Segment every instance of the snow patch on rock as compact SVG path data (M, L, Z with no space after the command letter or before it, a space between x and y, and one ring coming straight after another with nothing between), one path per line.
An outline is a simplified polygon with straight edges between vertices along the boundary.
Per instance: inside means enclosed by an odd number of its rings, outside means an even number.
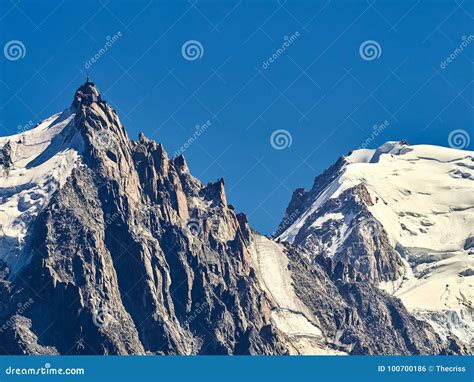
M9 143L12 148L12 165L7 174L5 171L0 178L0 259L6 263L12 273L16 272L29 260L22 253L28 231L37 216L48 203L49 199L65 182L78 162L83 145L82 139L79 132L75 129L74 122L75 113L67 108L64 112L55 114L42 122L32 129L12 136L0 138L0 148Z
M294 292L292 277L288 267L288 259L280 245L260 235L254 235L254 240L250 248L251 258L262 288L268 295L272 303L272 318L277 326L286 336L292 347L289 351L294 354L342 354L326 346L325 337L317 324L317 320L309 310L301 301Z

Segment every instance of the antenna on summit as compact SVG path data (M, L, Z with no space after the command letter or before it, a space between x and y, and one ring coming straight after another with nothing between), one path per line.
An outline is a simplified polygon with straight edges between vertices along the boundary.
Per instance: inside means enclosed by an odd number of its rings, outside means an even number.
M90 78L88 74L86 76L86 83L89 83L90 82Z

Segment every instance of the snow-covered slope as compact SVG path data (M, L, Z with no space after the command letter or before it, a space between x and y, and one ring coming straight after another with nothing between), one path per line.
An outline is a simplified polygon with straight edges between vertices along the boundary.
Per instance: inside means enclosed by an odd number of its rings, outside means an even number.
M392 241L406 247L428 248L440 251L453 251L467 248L469 239L474 236L474 152L463 151L440 147L423 145L399 148L392 144L393 149L387 149L385 154L379 155L380 147L375 153L370 163L353 163L346 168L338 192L355 184L364 183L374 198L379 200L370 210L386 229ZM387 143L382 149L387 148Z
M399 244L405 247L415 247L451 251L463 249L470 244L469 240L474 237L474 152L465 151L427 145L409 146L388 142L376 150L358 150L345 158L347 163L335 181L314 200L310 209L306 212L284 232L280 235L280 239L292 242L308 216L331 198L336 198L344 191L358 184L364 184L376 203L370 209L376 219L380 221L389 234L392 244Z
M460 272L467 281L471 274L461 270L457 255L466 255L461 235L453 239L452 252L439 256L434 247L416 252L408 241L398 244L407 235L386 223L389 235L374 216L383 207L397 218L403 218L384 183L378 185L377 178L392 173L380 167L392 155L404 160L414 149L393 143L374 151L358 151L318 178L311 193L297 192L304 203L295 200L297 222L284 235L294 232L295 245L264 238L250 228L246 216L228 205L223 180L205 185L192 176L183 156L169 158L163 146L140 134L138 141L130 140L116 112L104 101L95 85L89 79L76 90L71 108L44 121L33 130L0 140L0 226L0 325L7 323L0 332L0 354L392 354L464 354L469 352L457 338L441 339L427 323L416 319L399 300L380 289L379 285L411 301L418 310L417 292L431 279L435 284L448 270L452 276ZM440 333L452 334L439 312L431 309L424 313ZM451 288L441 296L445 304L455 304L457 293L470 301L466 288ZM428 278L424 276L427 255L444 266L430 270ZM303 247L305 234L314 235L315 247ZM468 326L456 323L456 333L465 338ZM373 218L367 235L358 223ZM314 256L320 248L333 259ZM33 298L35 302L26 309L17 308ZM462 175L452 181L466 180Z
M255 270L265 292L271 297L272 309L271 315L276 325L286 336L288 341L291 346L290 351L294 354L343 354L327 347L325 336L317 324L317 320L310 311L297 296L294 290L292 275L288 268L288 259L281 245L259 235L255 235L250 252Z
M361 226L355 213L335 213L327 207L330 203L337 204L344 203L340 197L346 191L362 186L368 191L371 200L364 205L373 217L366 221L368 238L382 227L391 245L398 252L404 265L402 276L387 282L381 282L379 286L400 298L408 308L430 321L442 335L453 331L466 342L472 339L474 284L474 152L427 145L412 146L398 142L388 142L375 150L356 150L343 159L332 174L324 174L324 178L315 184L323 184L322 190L317 187L304 195L307 199L302 205L304 211L297 213L293 223L286 227L278 239L297 244L322 232L333 237L324 239L326 244L319 246L327 257L345 256L339 252L346 251L351 232ZM440 319L440 315L450 315L450 319Z
M25 244L25 240L29 227L44 206L46 206L50 197L58 188L62 186L76 164L82 147L80 135L74 128L74 113L67 108L64 112L55 114L42 122L32 129L12 136L0 138L0 148L9 147L9 165L4 165L0 180L0 260L4 260L12 273L16 272L27 260L26 256L21 256L21 251Z

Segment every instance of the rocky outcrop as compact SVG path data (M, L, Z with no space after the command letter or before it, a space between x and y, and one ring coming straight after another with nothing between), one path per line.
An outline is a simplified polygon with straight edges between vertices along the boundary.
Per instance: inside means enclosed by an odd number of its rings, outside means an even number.
M260 289L251 268L248 257L249 229L244 220L227 207L223 182L205 186L190 175L184 157L169 159L162 146L141 135L137 143L129 140L115 111L102 100L94 84L89 82L80 87L74 98L75 128L80 131L84 141L82 163L74 169L66 184L54 195L35 223L24 252L32 257L30 262L3 286L4 301L10 300L2 310L2 318L13 321L0 334L3 354L231 354L285 354L286 348L270 319L267 296ZM16 312L17 303L31 299L35 301L25 311Z
M8 175L10 169L13 164L12 153L12 147L10 141L8 141L2 148L0 151L0 165L2 168L4 175Z
M463 354L469 351L463 344L452 336L445 342L426 322L418 320L408 312L400 300L364 281L342 280L336 270L331 259L320 256L316 262L305 260L308 258L300 248L286 244L286 252L289 259L289 268L293 276L294 289L298 296L311 311L325 334L327 345L335 350L357 355L366 354L406 355L411 354Z
M321 174L315 178L311 189L307 191L303 188L298 188L293 192L292 197L286 209L282 221L273 237L277 237L281 234L302 216L306 212L310 209L311 205L331 183L340 175L345 163L343 157L340 157L336 163L329 167Z
M457 354L472 353L472 335L468 329L472 319L472 285L468 282L472 265L468 255L469 230L463 227L470 216L453 216L453 225L459 228L461 240L450 247L443 247L440 237L446 237L446 232L428 233L426 227L435 226L436 216L455 209L452 200L445 197L447 190L464 193L466 185L451 182L451 174L457 173L456 166L468 166L471 158L446 149L426 146L412 147L403 142L388 142L375 150L358 150L339 160L321 175L317 177L311 190L298 189L294 192L277 236L278 241L292 248L289 262L299 297L321 322L320 326L328 337L328 343L336 345L336 350L357 354ZM411 195L425 195L430 200L432 193L423 194L424 183L414 181L418 178L424 179L427 164L422 161L441 164L427 167L437 175L428 177L424 182L434 190L433 205L440 206L431 211L431 200L421 201ZM397 179L401 172L408 173L408 182ZM471 198L462 197L466 205L472 204ZM439 223L438 227L446 227L446 222ZM409 246L411 241L422 245ZM342 337L344 346L338 348ZM310 268L311 276L304 272Z
M468 351L453 337L441 338L425 323L414 318L397 299L378 289L377 284L401 277L401 256L390 245L386 232L370 213L371 197L364 185L352 187L313 210L312 205L340 175L345 163L342 159L316 179L311 191L297 189L280 228L280 234L301 217L309 215L293 238L293 244L280 244L251 230L246 216L228 205L223 179L204 185L191 175L184 156L169 158L163 146L140 134L137 142L129 139L115 111L103 100L94 84L88 81L78 89L66 114L68 123L35 160L41 163L55 157L58 146L62 153L73 140L77 155L71 155L67 172L26 227L27 233L18 249L19 266L10 270L7 256L0 266L0 354L281 354L463 354ZM5 144L1 159L11 166L11 152ZM59 123L64 117L58 116L53 119Z
M395 280L401 277L405 271L400 255L390 244L388 236L383 227L372 215L368 209L373 203L372 199L365 186L361 184L345 191L339 196L328 200L324 205L308 216L301 228L294 239L293 244L302 246L316 257L322 255L333 259L336 277L344 280L367 281L377 283L384 281ZM322 222L316 225L315 222Z

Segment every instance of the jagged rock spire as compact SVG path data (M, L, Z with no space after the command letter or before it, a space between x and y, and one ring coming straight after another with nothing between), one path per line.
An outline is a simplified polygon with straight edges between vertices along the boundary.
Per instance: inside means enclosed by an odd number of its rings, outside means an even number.
M86 77L86 82L77 89L74 98L72 106L77 109L81 105L88 106L95 102L102 102L101 96L99 91L96 86L95 83L91 82L89 76Z

